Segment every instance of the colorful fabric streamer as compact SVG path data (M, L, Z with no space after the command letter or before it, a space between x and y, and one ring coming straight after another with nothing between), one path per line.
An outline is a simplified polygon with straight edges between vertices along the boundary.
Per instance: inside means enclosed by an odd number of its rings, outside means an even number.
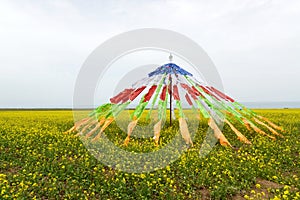
M220 124L227 124L240 141L247 144L252 143L233 125L238 122L250 131L254 131L275 140L275 136L284 137L279 132L284 132L283 128L275 124L268 119L255 113L214 87L195 79L192 74L173 63L168 63L159 67L154 71L149 73L148 76L134 83L131 88L126 88L110 99L110 102L97 107L89 116L77 122L67 133L71 132L78 131L78 135L83 136L87 139L92 137L92 141L97 141L105 130L118 116L125 109L134 101L139 98L139 103L135 108L131 115L131 122L129 122L127 129L127 136L124 143L126 146L130 140L130 136L138 124L141 117L144 112L148 112L146 120L150 120L154 108L157 108L157 115L154 122L153 132L155 145L159 144L160 133L167 118L166 115L168 108L168 104L174 105L177 112L176 116L178 120L180 132L183 139L187 145L193 145L188 125L188 116L185 115L185 110L192 109L194 113L197 113L197 120L204 118L208 119L208 125L213 131L214 135L219 141L221 145L233 147L222 132ZM271 132L274 136L270 135L263 130Z

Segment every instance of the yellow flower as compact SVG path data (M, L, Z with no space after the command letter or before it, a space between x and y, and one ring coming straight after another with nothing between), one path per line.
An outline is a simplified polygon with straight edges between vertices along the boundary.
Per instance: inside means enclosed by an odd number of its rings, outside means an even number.
M143 179L146 177L145 174L141 174L140 177Z
M4 174L0 173L0 178L5 178L6 176L6 174Z
M288 190L290 187L291 186L285 185L283 189L286 190Z

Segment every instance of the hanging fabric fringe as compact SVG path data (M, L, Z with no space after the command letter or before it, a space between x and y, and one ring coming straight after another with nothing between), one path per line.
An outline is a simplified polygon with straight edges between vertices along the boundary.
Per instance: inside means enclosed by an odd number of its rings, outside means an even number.
M208 125L213 131L215 136L219 141L221 145L232 147L221 130L218 125L225 122L236 135L238 140L246 144L252 144L236 127L235 124L239 123L249 131L255 132L275 140L276 136L283 137L281 133L285 130L265 117L259 115L247 108L219 90L201 81L196 80L192 74L180 67L174 63L170 62L157 68L157 69L149 73L147 77L135 82L130 88L126 88L110 99L110 102L99 106L85 118L76 122L66 133L77 132L77 136L84 136L85 139L91 139L92 142L97 142L106 128L117 118L120 113L126 109L134 101L139 100L138 104L133 111L131 115L131 121L128 125L127 130L127 136L124 142L125 146L129 143L131 134L145 112L146 120L150 119L156 121L153 128L154 136L154 144L158 145L161 132L163 125L167 118L172 120L172 117L168 118L166 115L168 109L168 105L174 105L175 109L170 110L170 114L173 113L173 117L177 116L179 123L179 127L181 135L186 144L193 146L193 144L186 119L189 120L189 116L194 116L195 120L202 120L202 118L208 119ZM157 115L153 116L153 110L157 107ZM193 113L193 115L185 114L188 109ZM274 134L269 136L268 132Z
M185 119L183 118L179 118L179 124L180 130L182 137L185 141L186 144L189 145L193 146L193 143L190 137L190 132L189 134L188 126Z

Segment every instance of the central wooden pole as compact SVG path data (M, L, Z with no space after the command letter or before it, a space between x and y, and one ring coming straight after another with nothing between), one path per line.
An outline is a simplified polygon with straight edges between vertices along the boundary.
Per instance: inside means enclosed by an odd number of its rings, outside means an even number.
M170 89L170 126L172 126L172 74L169 74ZM173 57L171 53L170 52L169 59L170 63L172 63Z
M172 80L171 73L169 77L170 85L170 126L172 126Z

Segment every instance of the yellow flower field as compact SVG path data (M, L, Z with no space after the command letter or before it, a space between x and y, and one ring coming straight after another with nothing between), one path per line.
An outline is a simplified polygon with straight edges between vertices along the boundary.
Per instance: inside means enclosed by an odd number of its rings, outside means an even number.
M248 145L240 143L229 127L225 126L223 131L232 144L239 148L235 150L218 145L205 157L199 157L199 142L206 132L207 127L206 123L201 124L195 138L195 146L184 153L179 159L162 169L147 173L126 173L104 165L92 156L82 143L80 139L72 134L62 133L74 125L72 111L67 110L47 111L0 111L0 199L300 199L300 109L278 109L274 110L255 110L259 114L266 117L285 128L284 138L279 138L275 141L257 134L249 132L245 127L236 125L254 144ZM156 147L151 139L132 139L127 147L121 147L127 150L140 152L155 151ZM126 137L126 133L121 133L113 123L106 133L109 139L121 146ZM168 142L170 138L174 136L172 129L179 129L175 122L175 127L164 130L161 134L161 146Z

